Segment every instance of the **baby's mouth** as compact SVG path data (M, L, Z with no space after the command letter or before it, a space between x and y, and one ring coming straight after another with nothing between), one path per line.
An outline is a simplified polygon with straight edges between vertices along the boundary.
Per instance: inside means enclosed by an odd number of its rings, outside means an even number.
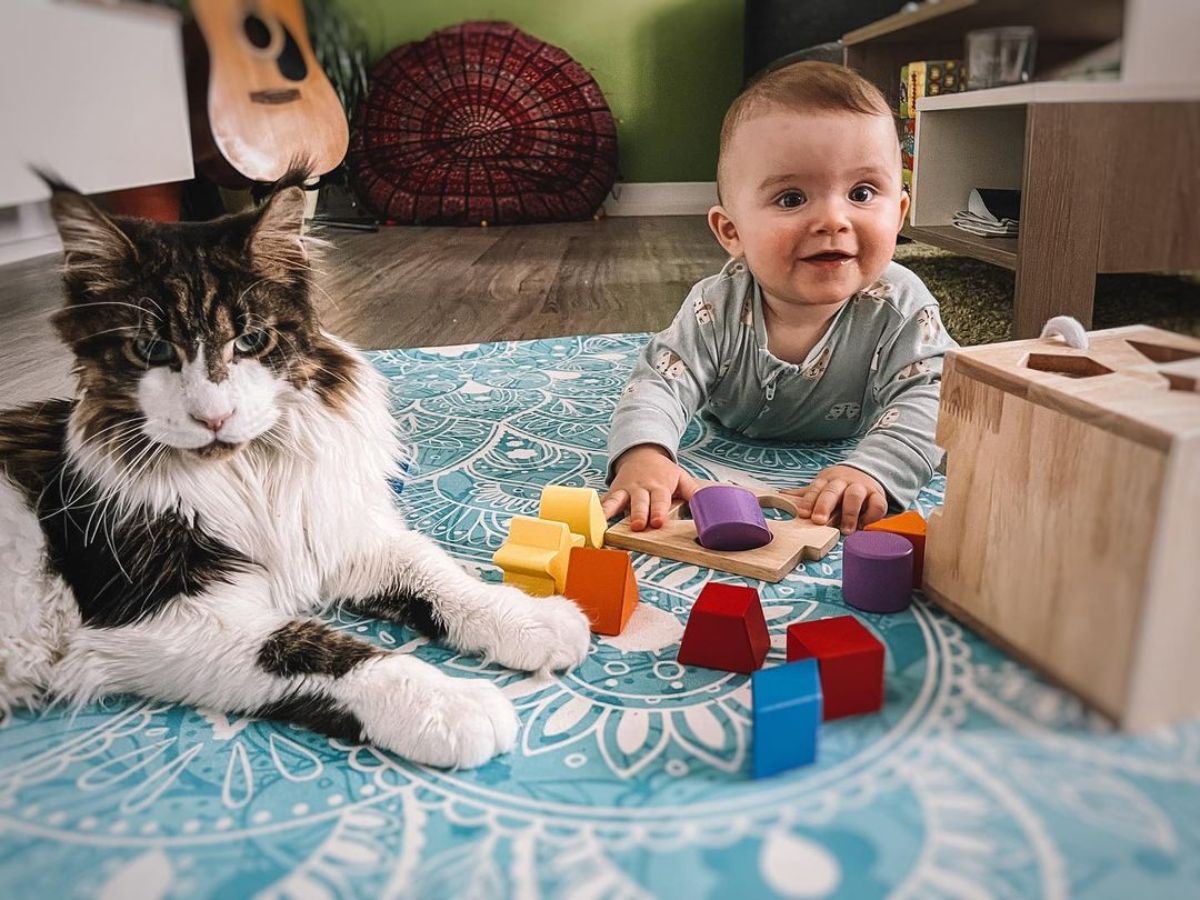
M833 250L815 254L802 258L801 261L805 263L826 267L834 267L839 266L853 259L854 255L841 251Z

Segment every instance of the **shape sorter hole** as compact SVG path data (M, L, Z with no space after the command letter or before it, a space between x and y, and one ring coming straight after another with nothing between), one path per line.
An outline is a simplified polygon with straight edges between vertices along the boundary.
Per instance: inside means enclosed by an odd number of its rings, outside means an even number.
M764 518L769 521L785 521L794 519L795 517L791 512L783 509L771 507L763 507Z
M1200 357L1200 353L1175 347L1126 339L1126 343L1131 347L1153 362L1163 364L1192 359Z
M1112 374L1113 370L1085 355L1031 353L1025 363L1028 368L1060 375L1071 378L1086 378Z
M1168 380L1169 390L1187 392L1200 392L1200 379L1189 375L1167 372L1160 372L1160 374Z

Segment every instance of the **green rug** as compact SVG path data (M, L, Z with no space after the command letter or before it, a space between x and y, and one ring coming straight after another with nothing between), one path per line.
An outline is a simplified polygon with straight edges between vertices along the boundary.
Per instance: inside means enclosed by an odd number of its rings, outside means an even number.
M950 334L964 346L1010 340L1014 273L1006 269L916 242L897 246L895 259L919 275L940 303L942 317ZM1099 329L1142 323L1174 331L1200 336L1200 274L1174 275L1128 274L1098 276L1093 327Z

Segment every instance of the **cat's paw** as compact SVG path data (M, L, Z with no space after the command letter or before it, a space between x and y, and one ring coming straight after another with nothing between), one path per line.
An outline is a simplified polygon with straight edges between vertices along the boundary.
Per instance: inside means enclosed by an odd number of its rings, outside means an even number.
M585 660L590 643L590 622L574 602L561 596L534 598L514 588L506 586L498 589L495 610L494 631L483 650L487 657L509 668L525 671L553 670L558 671L574 668Z
M444 768L474 768L511 749L515 745L519 724L513 705L493 683L479 679L450 677L420 661L397 654L361 668L373 670L369 681L363 683L362 691L370 692L355 705L361 710L364 732L370 741L411 761Z

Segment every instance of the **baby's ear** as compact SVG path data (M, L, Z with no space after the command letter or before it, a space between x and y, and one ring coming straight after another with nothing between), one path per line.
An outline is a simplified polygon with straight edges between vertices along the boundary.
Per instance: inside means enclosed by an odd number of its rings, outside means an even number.
M903 187L901 191L899 209L899 221L897 227L898 234L903 228L909 206L911 201L908 189Z
M726 210L722 205L715 205L708 211L708 223L717 240L730 256L735 258L743 256L740 240L736 226Z

